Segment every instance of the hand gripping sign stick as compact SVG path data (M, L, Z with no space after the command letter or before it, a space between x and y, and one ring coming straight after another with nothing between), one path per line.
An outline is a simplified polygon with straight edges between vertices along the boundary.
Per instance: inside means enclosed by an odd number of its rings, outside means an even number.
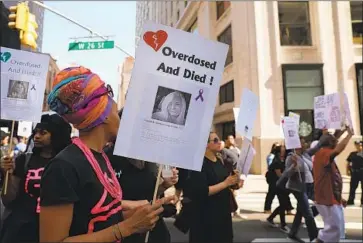
M162 167L160 164L158 170L157 178L154 190L152 205L155 203L157 196L158 189L160 181L162 169ZM145 243L148 243L150 231L148 231L145 238Z
M10 138L8 151L7 155L10 155L11 151L11 147L12 147L14 131L15 121L12 121L11 135ZM9 169L6 173L5 181L4 186L4 195L8 194L7 193L7 191L9 176Z

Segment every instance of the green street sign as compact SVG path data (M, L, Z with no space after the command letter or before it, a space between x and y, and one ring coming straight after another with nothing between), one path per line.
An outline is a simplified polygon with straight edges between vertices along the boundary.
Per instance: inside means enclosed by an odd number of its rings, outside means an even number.
M85 50L89 50L108 49L113 49L114 47L114 41L98 41L96 42L77 42L69 43L69 46L68 51Z

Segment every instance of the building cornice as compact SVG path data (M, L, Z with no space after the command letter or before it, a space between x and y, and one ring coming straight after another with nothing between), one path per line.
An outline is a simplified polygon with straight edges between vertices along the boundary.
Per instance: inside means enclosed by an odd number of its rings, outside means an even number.
M194 22L194 20L198 15L198 11L203 1L197 2L192 1L194 2L189 2L187 6L184 10L182 15L180 17L175 26L175 28L180 29L186 30L190 27L189 25Z

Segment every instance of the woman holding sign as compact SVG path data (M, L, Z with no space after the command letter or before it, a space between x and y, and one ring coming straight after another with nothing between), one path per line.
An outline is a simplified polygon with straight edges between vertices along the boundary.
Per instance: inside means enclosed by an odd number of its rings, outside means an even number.
M220 144L221 142L216 133L212 132L209 136L203 164L201 172L191 171L184 187L184 198L188 198L191 200L193 213L189 221L190 225L189 243L205 243L218 242L229 243L233 242L233 235L230 199L232 197L230 187L239 183L239 176L237 173L229 175L227 170L221 161L217 156L220 150Z
M153 228L163 210L162 206L163 202L171 199L158 200L153 206L147 205L137 208L124 217L122 213L122 191L109 161L103 150L107 142L115 139L120 120L117 113L117 104L112 100L113 94L112 89L108 86L95 74L83 67L72 67L61 71L55 78L52 90L48 98L48 102L51 108L71 123L79 130L79 138L73 138L73 143L66 148L53 159L45 170L42 180L40 224L40 242L113 242L120 241L134 233L147 231Z
M39 207L40 185L41 178L45 167L53 157L71 143L71 126L63 120L64 119L54 113L53 115L43 115L40 123L37 124L28 143L28 147L32 139L35 143L31 153L23 154L18 155L15 161L9 157L2 158L1 163L1 169L5 172L9 170L10 174L7 186L7 193L2 195L2 200L6 208L4 215L4 226L1 232L0 242L39 242Z
M123 199L122 204L124 215L127 214L138 206L147 204L152 200L157 179L157 164L147 162L139 160L113 155L114 149L114 144L105 148L105 152L110 160L112 166L115 171L118 180L123 190ZM172 217L176 212L176 207L171 204L163 205L164 211L161 215L160 219L156 222L155 228L151 231L148 243L170 243L171 239L169 231L163 219L164 218ZM162 176L162 181L159 186L158 191L158 196L163 195L164 191L178 182L178 170L173 169L170 177ZM133 234L133 235L125 239L124 243L145 243L145 234ZM120 119L122 115L122 109L119 113Z

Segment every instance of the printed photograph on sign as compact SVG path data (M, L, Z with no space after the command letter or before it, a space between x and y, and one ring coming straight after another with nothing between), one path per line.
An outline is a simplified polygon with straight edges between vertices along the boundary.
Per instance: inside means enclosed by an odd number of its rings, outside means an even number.
M181 91L159 86L156 95L152 115L152 119L179 125L185 125L190 104L191 94L187 93Z
M288 130L288 133L289 137L293 138L296 134L296 131L292 130Z
M28 96L29 82L16 80L9 80L9 87L7 96L8 98L19 99L27 99Z

